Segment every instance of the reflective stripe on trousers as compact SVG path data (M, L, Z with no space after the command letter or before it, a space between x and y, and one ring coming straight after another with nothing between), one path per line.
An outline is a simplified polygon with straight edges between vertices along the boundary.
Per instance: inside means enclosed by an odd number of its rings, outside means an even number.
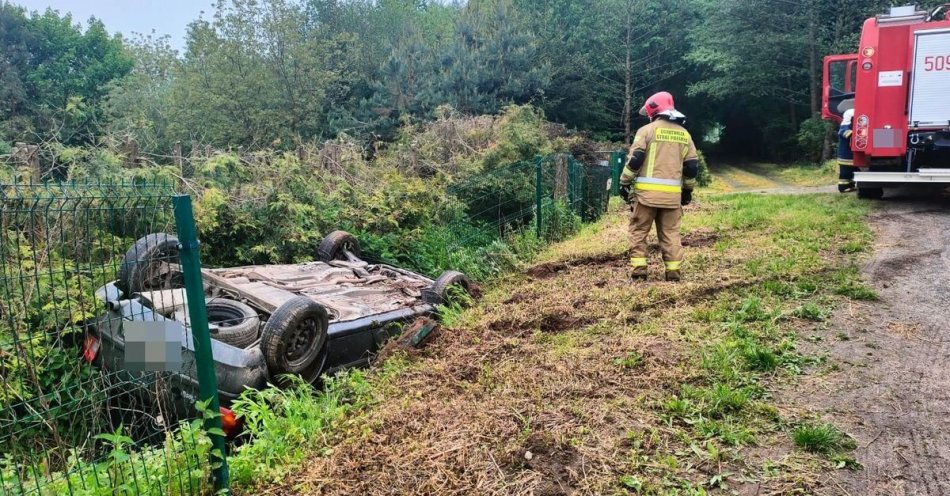
M647 258L643 258L641 257L639 258L631 258L630 261L630 266L633 267L646 267L648 264Z

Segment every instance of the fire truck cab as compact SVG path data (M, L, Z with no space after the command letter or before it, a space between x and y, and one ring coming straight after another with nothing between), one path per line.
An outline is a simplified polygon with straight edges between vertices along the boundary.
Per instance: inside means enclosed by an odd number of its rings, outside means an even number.
M950 183L950 14L949 4L929 12L920 11L914 6L892 8L888 14L867 19L863 26L857 54L827 56L824 60L823 83L823 118L840 123L845 110L854 109L852 147L859 197L881 198L884 188L911 183Z

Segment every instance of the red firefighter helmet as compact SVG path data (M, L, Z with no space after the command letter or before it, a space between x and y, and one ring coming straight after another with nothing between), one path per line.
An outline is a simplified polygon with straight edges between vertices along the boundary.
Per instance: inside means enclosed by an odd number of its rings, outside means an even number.
M673 95L667 92L659 92L649 97L646 102L640 110L640 115L646 116L652 121L655 117L661 113L675 110Z

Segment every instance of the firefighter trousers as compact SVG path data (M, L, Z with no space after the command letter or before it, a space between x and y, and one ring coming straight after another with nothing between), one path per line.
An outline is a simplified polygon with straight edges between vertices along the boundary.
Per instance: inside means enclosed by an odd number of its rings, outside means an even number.
M648 260L648 248L647 239L652 226L656 225L657 234L666 270L679 270L683 259L683 249L681 244L680 227L682 216L682 208L655 208L635 202L630 220L630 232L632 249L630 263L633 268L647 266Z

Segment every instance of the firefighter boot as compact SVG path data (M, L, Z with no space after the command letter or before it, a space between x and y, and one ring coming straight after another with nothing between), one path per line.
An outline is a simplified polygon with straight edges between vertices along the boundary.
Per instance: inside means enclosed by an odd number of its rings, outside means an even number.
M674 270L667 270L665 274L665 280L672 282L679 282L681 279L681 274L679 269Z
M855 184L852 180L852 182L839 182L838 186L838 190L840 193L844 193L853 191L857 188Z
M631 267L630 275L631 279L635 280L646 280L648 276L648 271L646 266Z

